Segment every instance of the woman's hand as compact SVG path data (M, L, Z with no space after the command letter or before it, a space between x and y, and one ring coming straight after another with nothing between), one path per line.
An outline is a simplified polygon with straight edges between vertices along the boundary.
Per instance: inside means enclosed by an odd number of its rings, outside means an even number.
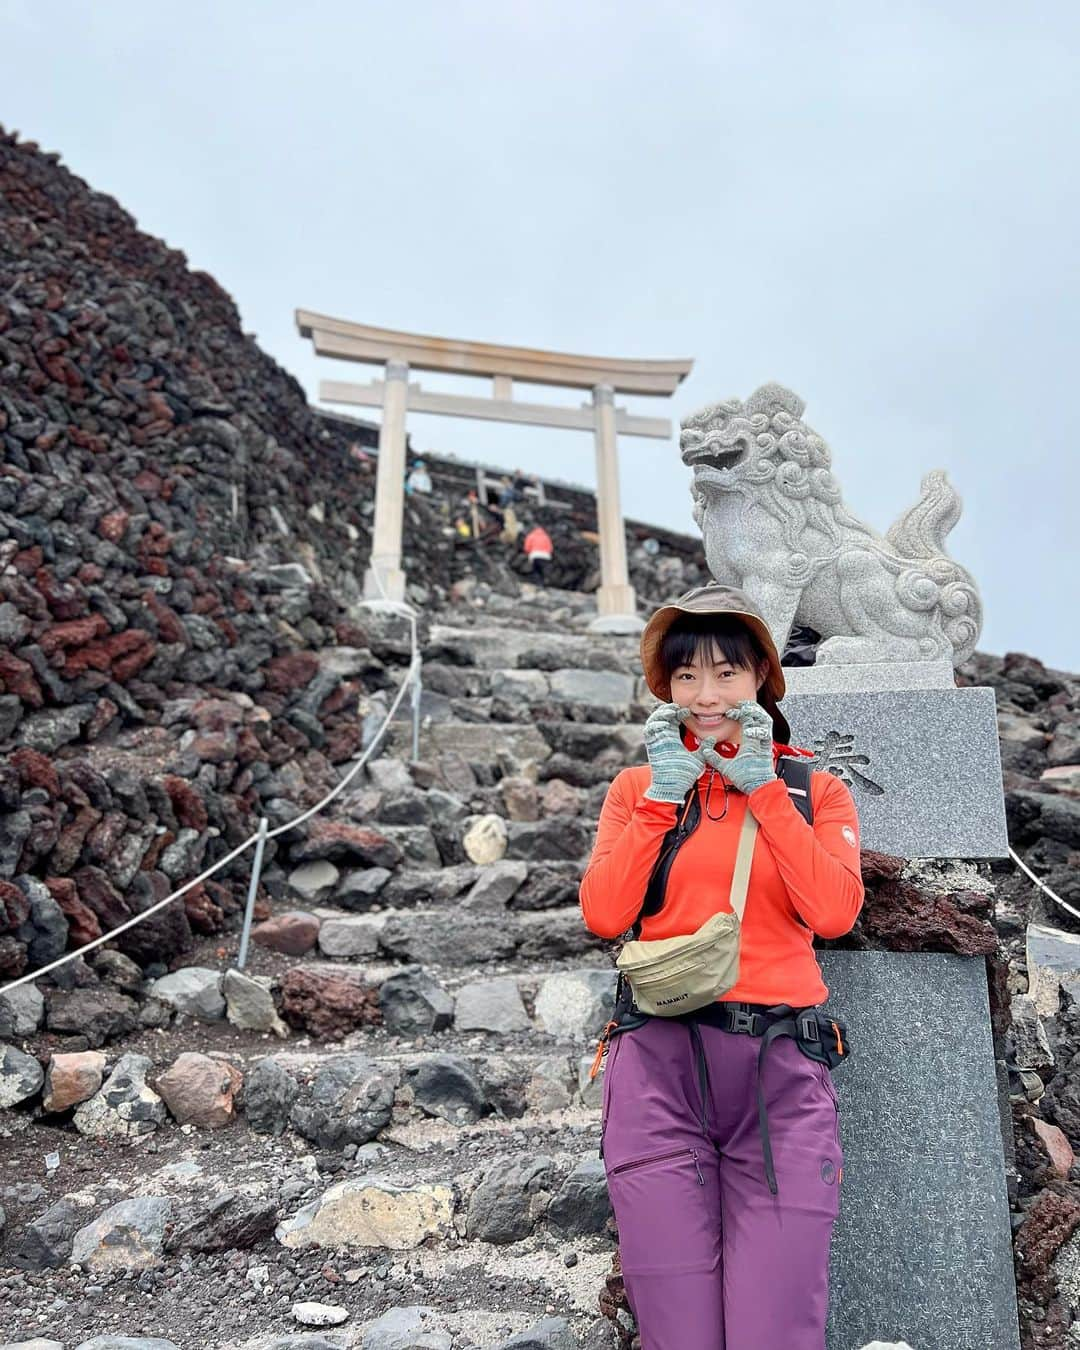
M702 745L702 753L706 764L721 772L730 784L740 791L748 794L776 778L772 745L773 726L770 714L756 701L744 700L726 712L728 718L739 723L743 731L737 754L731 759L722 758L711 746Z
M682 743L679 725L689 717L689 711L670 703L658 706L648 717L643 730L644 741L653 780L644 795L648 799L680 804L706 767L705 752L715 746L715 737L705 739L697 752L692 752Z

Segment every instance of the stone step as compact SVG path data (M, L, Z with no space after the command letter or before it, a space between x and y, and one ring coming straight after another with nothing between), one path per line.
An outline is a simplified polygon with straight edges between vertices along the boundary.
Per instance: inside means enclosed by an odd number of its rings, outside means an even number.
M502 917L483 912L463 912L460 908L419 906L408 909L384 909L349 915L324 905L319 907L317 937L293 934L303 924L280 916L253 930L254 941L295 956L317 942L322 953L348 960L379 956L434 967L455 967L521 960L560 958L605 951L605 941L585 928L579 907L517 912Z
M441 624L432 624L428 641L422 654L425 661L496 670L510 668L580 671L595 668L620 670L633 675L640 674L638 638L593 634L575 635L552 632L522 632L513 627L458 627Z

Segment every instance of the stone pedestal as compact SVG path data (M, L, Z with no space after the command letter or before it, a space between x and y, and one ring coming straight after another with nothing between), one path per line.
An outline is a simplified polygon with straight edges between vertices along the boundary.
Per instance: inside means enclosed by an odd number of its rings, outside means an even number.
M916 664L886 663L871 665L786 668L788 692L781 706L791 725L793 744L815 751L818 768L832 772L850 786L860 818L861 847L902 857L982 858L1007 856L1008 849L994 693L990 688L956 688L948 661Z
M847 1022L854 1053L833 1075L841 1104L840 1133L845 1156L840 1213L833 1238L828 1350L850 1350L876 1340L901 1341L930 1350L1019 1350L1019 1336L1003 1148L984 959L943 954L827 951L819 954L830 995L827 1006Z

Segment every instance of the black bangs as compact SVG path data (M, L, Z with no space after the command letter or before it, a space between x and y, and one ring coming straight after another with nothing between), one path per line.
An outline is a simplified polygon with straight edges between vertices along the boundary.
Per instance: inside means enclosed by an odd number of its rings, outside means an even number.
M759 664L768 659L755 634L738 618L721 614L687 614L676 619L662 639L659 655L665 677L669 680L676 669L689 664L699 655L709 659L722 659L739 668L756 671Z

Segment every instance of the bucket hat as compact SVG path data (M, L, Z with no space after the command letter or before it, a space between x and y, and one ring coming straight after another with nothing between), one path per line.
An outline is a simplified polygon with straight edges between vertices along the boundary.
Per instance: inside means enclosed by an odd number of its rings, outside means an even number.
M646 682L651 692L663 702L672 702L670 680L665 674L661 660L662 642L672 624L682 615L728 615L740 618L759 640L769 662L769 672L758 694L758 701L771 715L774 728L774 739L785 744L790 743L790 727L777 705L784 696L786 687L779 655L769 627L760 611L742 590L720 583L712 582L688 591L677 599L657 609L648 622L641 636L641 661Z

